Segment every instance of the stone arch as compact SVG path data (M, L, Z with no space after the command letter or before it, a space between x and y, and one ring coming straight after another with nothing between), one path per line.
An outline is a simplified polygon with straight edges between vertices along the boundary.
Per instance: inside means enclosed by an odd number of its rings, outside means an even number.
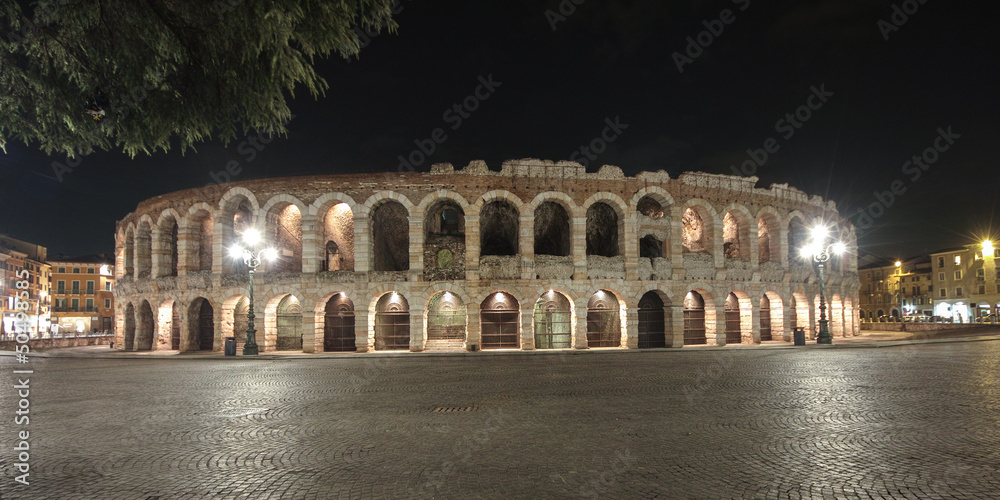
M480 320L481 344L483 349L520 349L520 303L514 295L505 291L494 291L489 293L480 305Z
M506 198L497 198L489 201L484 201L479 212L479 219L480 239L479 244L481 257L490 256L515 256L519 254L520 227L519 206Z
M626 222L630 217L629 207L618 195L607 192L597 192L590 196L582 205L582 210L586 217L586 254L607 257L615 257L624 256L625 248L624 237L626 233Z
M747 293L742 290L734 290L728 294L725 300L725 322L726 344L735 344L749 342L753 342L752 303Z
M714 336L715 310L711 293L704 289L695 288L688 291L683 302L683 318L684 322L683 345L694 345L707 344L710 335Z
M148 300L142 300L136 311L135 351L139 351L152 350L155 339L155 320L151 306Z
M742 205L732 203L724 209L723 226L723 253L726 259L750 259L752 253L752 242L750 234L750 226L754 219L748 210Z
M211 351L215 349L216 343L216 339L214 309L209 299L202 297L197 297L191 301L188 312L189 332L188 346L190 350Z
M789 263L795 262L802 263L803 261L800 253L801 249L805 246L808 240L808 232L806 224L806 217L802 212L795 210L789 214L785 231L787 235L787 257Z
M672 342L672 333L670 333L672 324L672 314L670 298L667 293L655 288L645 292L639 297L637 309L637 324L638 340L637 347L641 349L646 348L662 348L669 347Z
M681 238L683 253L702 253L713 255L715 251L716 227L721 226L721 221L714 207L709 203L700 199L692 199L680 207L682 233Z
M811 325L810 306L807 296L803 290L792 292L790 299L791 321L790 323L793 328L802 328L806 334L806 336L811 338L813 334L813 329Z
M357 212L357 204L350 196L340 193L328 193L323 195L309 207L309 213L316 217L316 228L318 245L316 257L320 263L320 271L355 270L355 250L356 246L355 223L354 219Z
M169 208L162 211L154 227L153 236L152 255L153 277L178 276L179 260L179 251L178 247L179 237L179 225L182 219L176 210Z
M382 294L375 299L373 310L374 314L374 332L375 350L406 350L410 348L410 310L406 298L400 293L393 291Z
M449 290L439 290L428 298L425 307L424 330L426 334L425 350L429 351L450 350L462 350L467 339L467 319L466 303L461 296Z
M214 211L212 207L206 203L202 202L191 206L180 223L184 233L178 237L184 241L179 251L180 268L189 273L205 271L211 271L213 267Z
M267 270L273 272L302 272L303 256L303 214L307 212L306 205L292 195L280 194L269 199L262 212L265 218L265 233L263 237L265 244L275 249L277 256L276 261L267 264Z
M830 298L828 305L828 316L831 335L835 337L843 337L845 332L844 327L844 308L840 293L834 293Z
M409 271L409 232L410 228L409 219L410 212L405 205L393 199L384 199L371 209L369 220L370 242L370 253L373 271Z
M220 308L221 318L221 338L233 336L237 344L239 350L246 341L246 331L248 327L249 321L248 315L249 311L249 299L247 295L241 294L235 294L223 301ZM255 329L258 326L255 320Z
M259 230L257 218L260 211L258 203L254 195L244 188L234 187L220 200L219 219L217 223L221 225L222 248L227 249L238 244L243 245L242 236L245 232L251 229ZM223 258L223 274L243 274L248 270L241 259ZM273 244L262 236L264 246Z
M460 194L449 190L439 189L423 197L416 206L414 211L415 215L425 215L431 206L443 201L449 201L453 202L460 207L463 213L469 213L473 206Z
M629 205L632 211L640 212L639 203L642 199L647 197L659 203L663 209L663 217L669 219L670 213L670 209L674 204L674 199L666 190L659 186L645 186L637 191L635 195L631 198Z
M573 328L575 321L574 301L565 294L557 290L551 289L541 294L535 303L533 314L534 349L555 349L562 348L567 349L573 346Z
M319 319L316 325L322 325L323 337L323 352L350 352L357 351L356 340L356 323L355 306L347 293L337 292L322 300L317 302L317 315Z
M181 319L179 301L172 297L167 297L161 300L157 308L157 313L156 342L154 342L154 348L174 350L181 350Z
M782 298L777 292L771 291L765 291L760 298L760 317L759 321L760 341L777 340L784 340L788 335L784 330L784 310Z
M599 290L589 297L587 308L587 347L622 347L622 333L623 335L621 310L623 305L617 298L615 293L605 290Z
M423 256L423 267L426 281L443 281L451 279L463 279L466 259L466 215L469 204L457 193L440 190L424 198L417 209L424 215Z
M776 265L782 265L782 259L781 245L782 239L781 218L779 213L771 207L765 207L758 211L757 218L757 233L758 247L757 256L758 264L772 263Z
M559 257L572 257L573 245L572 231L573 219L573 208L567 208L567 204L563 201L558 199L545 199L536 204L531 215L534 224L533 231L533 252L536 258L540 255Z

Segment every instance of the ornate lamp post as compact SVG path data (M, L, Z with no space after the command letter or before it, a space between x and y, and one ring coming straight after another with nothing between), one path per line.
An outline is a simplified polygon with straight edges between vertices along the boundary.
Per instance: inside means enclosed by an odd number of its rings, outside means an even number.
M830 333L826 312L824 273L824 264L830 259L831 254L842 255L847 247L841 242L826 243L829 229L825 226L820 225L812 228L810 242L800 250L800 255L805 259L811 259L818 264L818 274L820 289L820 307L819 332L817 338L817 344L832 344L832 337Z
M243 355L258 355L258 345L255 340L254 309L253 278L255 270L263 260L272 261L277 254L273 248L265 248L255 252L255 247L260 241L260 235L255 229L249 229L242 235L247 247L235 243L230 249L230 256L235 259L241 259L248 268L249 278L249 295L248 324L246 332L246 340L243 351Z

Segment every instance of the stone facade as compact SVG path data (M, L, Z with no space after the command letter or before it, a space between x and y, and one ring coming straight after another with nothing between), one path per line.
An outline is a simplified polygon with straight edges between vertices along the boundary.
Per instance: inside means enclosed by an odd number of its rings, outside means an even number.
M528 159L507 161L495 172L478 160L457 171L451 164L434 164L430 172L315 176L253 180L169 193L143 202L116 225L116 345L124 349L222 349L225 336L238 336L247 296L247 268L229 258L228 249L247 228L257 228L278 252L278 262L263 265L255 275L254 302L258 342L264 352L291 346L306 352L333 350L371 351L381 345L418 351L445 346L462 349L570 347L680 347L688 343L727 344L727 337L751 344L765 339L790 340L793 326L803 327L812 337L818 318L819 285L811 266L797 257L807 225L824 220L850 248L856 247L855 228L837 212L834 203L784 185L756 188L756 178L688 172L673 180L663 170L626 177L618 167L606 166L588 174L581 164ZM826 290L833 335L856 335L859 282L853 257L828 265Z

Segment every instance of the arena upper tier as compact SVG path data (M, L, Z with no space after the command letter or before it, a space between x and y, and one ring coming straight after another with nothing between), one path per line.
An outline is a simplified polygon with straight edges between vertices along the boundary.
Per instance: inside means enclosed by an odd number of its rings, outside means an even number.
M636 348L790 340L794 327L803 327L813 338L819 316L819 287L812 265L797 255L806 238L806 226L824 220L850 249L857 246L854 227L837 213L834 203L784 185L756 188L757 178L686 172L674 180L662 171L627 177L613 165L588 174L580 163L531 160L506 161L498 173L479 160L458 171L449 164L434 165L430 172L316 176L250 180L171 193L144 201L116 226L117 281L115 291L118 346L126 350L171 349L221 351L228 335L244 341L248 308L248 273L242 262L231 259L227 250L247 228L258 228L279 257L256 270L254 292L257 339L262 351L323 351L528 349L605 347ZM833 259L827 267L826 294L834 337L858 333L856 258Z

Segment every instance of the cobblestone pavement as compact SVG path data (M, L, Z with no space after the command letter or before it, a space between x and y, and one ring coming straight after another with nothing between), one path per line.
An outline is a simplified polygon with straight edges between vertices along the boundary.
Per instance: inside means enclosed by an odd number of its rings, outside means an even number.
M293 359L191 358L107 359L33 358L30 363L30 486L15 485L12 414L18 403L11 370L18 368L9 356L0 357L3 369L0 497L5 499L400 498L996 498L1000 495L1000 340L855 349L685 350L646 352L599 352L522 356L297 358Z

